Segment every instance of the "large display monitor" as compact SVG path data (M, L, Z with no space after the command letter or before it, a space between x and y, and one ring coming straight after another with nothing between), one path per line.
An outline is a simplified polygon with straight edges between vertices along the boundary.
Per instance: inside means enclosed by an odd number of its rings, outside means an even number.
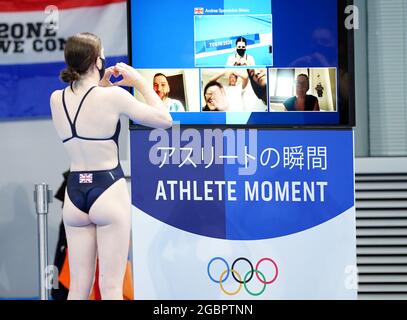
M203 125L256 127L325 126L351 126L355 124L354 111L353 30L345 27L345 7L353 1L337 0L173 0L169 1L128 1L129 46L130 62L148 81L172 113L173 119L182 125L195 126ZM136 98L144 100L136 91Z

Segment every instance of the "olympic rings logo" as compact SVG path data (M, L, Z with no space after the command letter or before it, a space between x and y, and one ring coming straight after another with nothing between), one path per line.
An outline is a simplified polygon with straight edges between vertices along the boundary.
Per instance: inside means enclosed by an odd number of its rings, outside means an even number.
M246 258L242 257L236 259L232 264L230 269L228 262L224 258L220 257L215 257L209 261L207 268L207 272L210 279L214 282L220 285L221 291L227 295L232 296L237 295L241 290L244 285L246 292L253 296L259 296L265 292L267 285L274 283L277 279L279 271L276 263L273 259L269 258L263 258L259 260L254 268L252 262ZM274 276L271 280L267 281L265 276L259 269L261 264L266 261L271 262L273 266L274 272ZM224 263L226 268L220 275L217 279L212 276L211 269L211 265L216 261L220 261ZM262 288L258 292L254 292L249 289L247 284L252 280L254 273L259 282L263 284ZM224 284L230 275L230 274L239 285L235 291L228 291L224 288ZM245 274L243 278L236 269L235 266L240 261L244 261L250 266L250 270Z

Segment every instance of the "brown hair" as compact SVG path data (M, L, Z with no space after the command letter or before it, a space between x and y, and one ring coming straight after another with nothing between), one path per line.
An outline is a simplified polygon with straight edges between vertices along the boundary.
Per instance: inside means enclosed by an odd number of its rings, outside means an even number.
M86 73L89 69L96 61L97 57L101 55L101 42L99 37L91 33L79 33L68 38L65 45L64 54L67 67L59 73L62 81L72 84L74 81L79 80L81 75Z

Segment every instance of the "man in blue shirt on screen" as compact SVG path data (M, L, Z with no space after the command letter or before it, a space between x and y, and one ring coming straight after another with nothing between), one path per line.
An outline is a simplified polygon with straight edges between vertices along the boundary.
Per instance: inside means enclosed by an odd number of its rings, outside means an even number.
M171 112L183 112L186 110L180 101L175 99L169 98L170 88L167 78L164 74L160 73L158 73L154 75L153 82L154 90L163 102L167 107L170 113Z

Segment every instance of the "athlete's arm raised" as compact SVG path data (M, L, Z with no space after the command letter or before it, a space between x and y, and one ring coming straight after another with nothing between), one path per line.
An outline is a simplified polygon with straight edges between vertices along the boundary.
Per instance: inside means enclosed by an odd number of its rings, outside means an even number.
M158 96L139 73L133 68L123 63L118 63L113 68L111 75L117 76L120 75L124 78L116 83L110 89L112 94L111 97L112 101L120 113L126 115L134 121L142 125L155 128L168 128L172 126L172 118L166 107ZM143 95L146 103L140 102L127 91L118 86L132 86Z

